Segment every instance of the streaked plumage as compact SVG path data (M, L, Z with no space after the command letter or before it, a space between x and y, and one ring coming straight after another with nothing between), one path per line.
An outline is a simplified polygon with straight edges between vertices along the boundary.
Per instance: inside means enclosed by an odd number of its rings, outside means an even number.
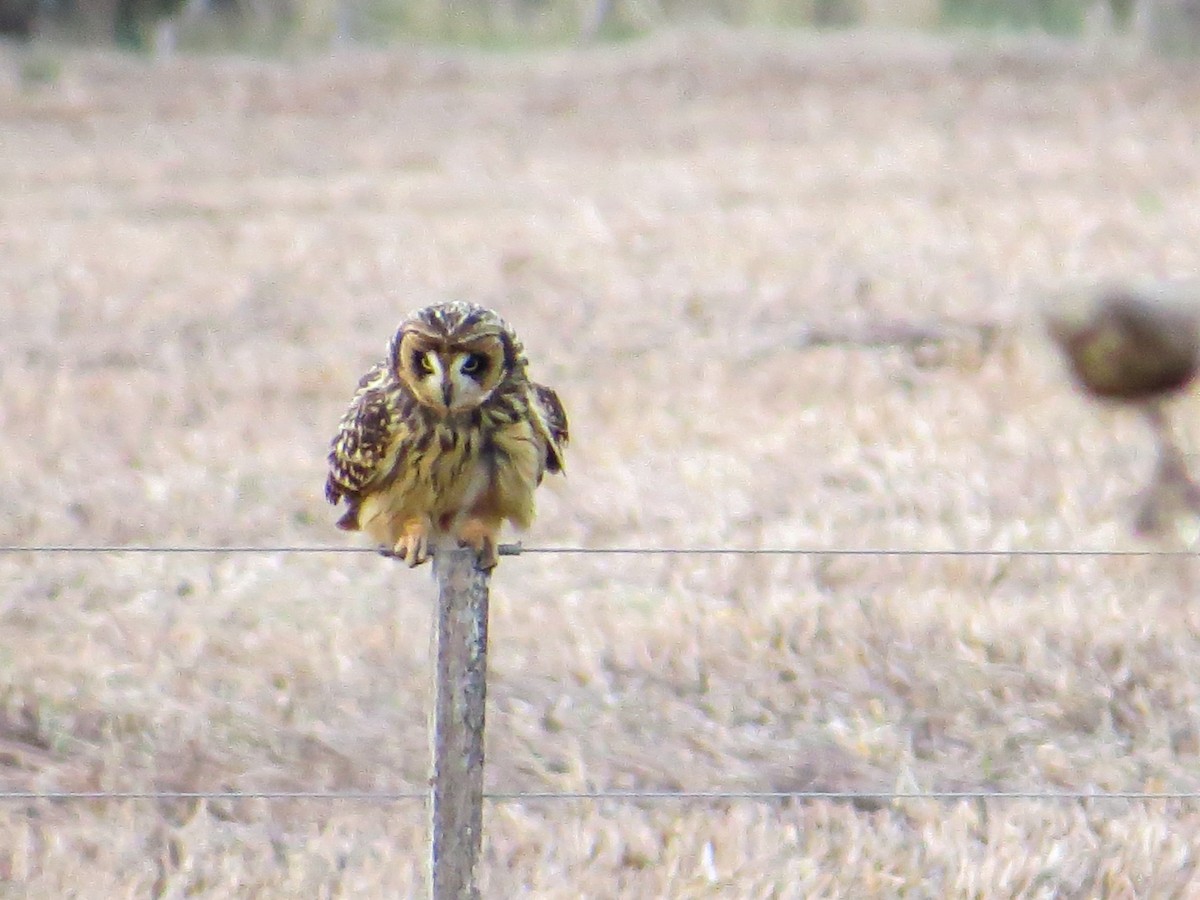
M330 503L346 500L347 508L337 525L345 530L365 530L389 552L415 566L426 560L436 534L450 534L479 551L484 566L495 565L497 533L504 519L523 529L532 523L535 512L533 494L545 472L561 472L568 435L567 417L554 390L529 381L523 347L511 328L494 312L471 303L453 302L426 307L404 319L389 342L386 356L363 376L332 442L325 492Z

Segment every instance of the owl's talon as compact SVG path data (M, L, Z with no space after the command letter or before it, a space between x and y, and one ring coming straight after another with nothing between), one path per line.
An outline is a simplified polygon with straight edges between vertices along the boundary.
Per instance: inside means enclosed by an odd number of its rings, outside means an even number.
M495 568L498 563L497 543L491 538L483 540L481 546L476 546L469 544L463 544L473 548L478 553L479 565L482 570L490 570Z
M480 569L488 570L494 568L498 562L497 538L498 524L485 521L481 519L468 519L458 530L457 537L460 545L474 550L478 556Z
M384 555L405 562L411 569L427 561L431 555L430 531L429 527L424 521L414 520L406 525L404 533L389 552L384 552Z

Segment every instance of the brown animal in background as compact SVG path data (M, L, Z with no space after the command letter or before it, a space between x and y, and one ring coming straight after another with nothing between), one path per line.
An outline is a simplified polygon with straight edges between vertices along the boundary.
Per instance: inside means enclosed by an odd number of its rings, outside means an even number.
M1183 285L1149 284L1141 285L1111 285L1068 293L1057 298L1045 311L1049 334L1061 349L1079 386L1094 397L1135 405L1146 416L1156 436L1159 456L1154 479L1145 495L1135 523L1141 533L1159 532L1178 508L1200 515L1200 488L1189 475L1185 457L1174 438L1166 413L1165 403L1182 393L1192 382L1200 368L1200 294L1193 294Z

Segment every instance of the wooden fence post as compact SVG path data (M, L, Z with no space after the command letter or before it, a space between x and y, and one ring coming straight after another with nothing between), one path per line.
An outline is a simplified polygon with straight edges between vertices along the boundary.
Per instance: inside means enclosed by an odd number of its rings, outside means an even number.
M432 759L430 786L431 810L430 860L430 895L433 900L477 900L480 896L475 876L482 843L482 784L484 761L484 730L486 687L488 608L490 572L479 569L476 553L446 540L434 549L433 570L439 592L434 627L435 684L430 726Z

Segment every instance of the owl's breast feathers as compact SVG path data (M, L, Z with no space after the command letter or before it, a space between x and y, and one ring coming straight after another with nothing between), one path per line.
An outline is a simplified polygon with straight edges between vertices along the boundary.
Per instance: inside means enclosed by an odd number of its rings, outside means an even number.
M568 433L566 414L553 389L522 381L501 387L484 406L458 418L442 419L422 406L380 362L364 376L331 444L325 494L332 505L345 498L349 508L336 524L344 530L357 530L367 524L360 520L360 510L367 498L386 493L385 506L403 515L433 514L435 520L453 512L458 503L468 501L467 483L478 462L491 472L496 512L526 528L532 517L532 489L539 484L545 471L561 472ZM364 515L373 519L375 501Z

